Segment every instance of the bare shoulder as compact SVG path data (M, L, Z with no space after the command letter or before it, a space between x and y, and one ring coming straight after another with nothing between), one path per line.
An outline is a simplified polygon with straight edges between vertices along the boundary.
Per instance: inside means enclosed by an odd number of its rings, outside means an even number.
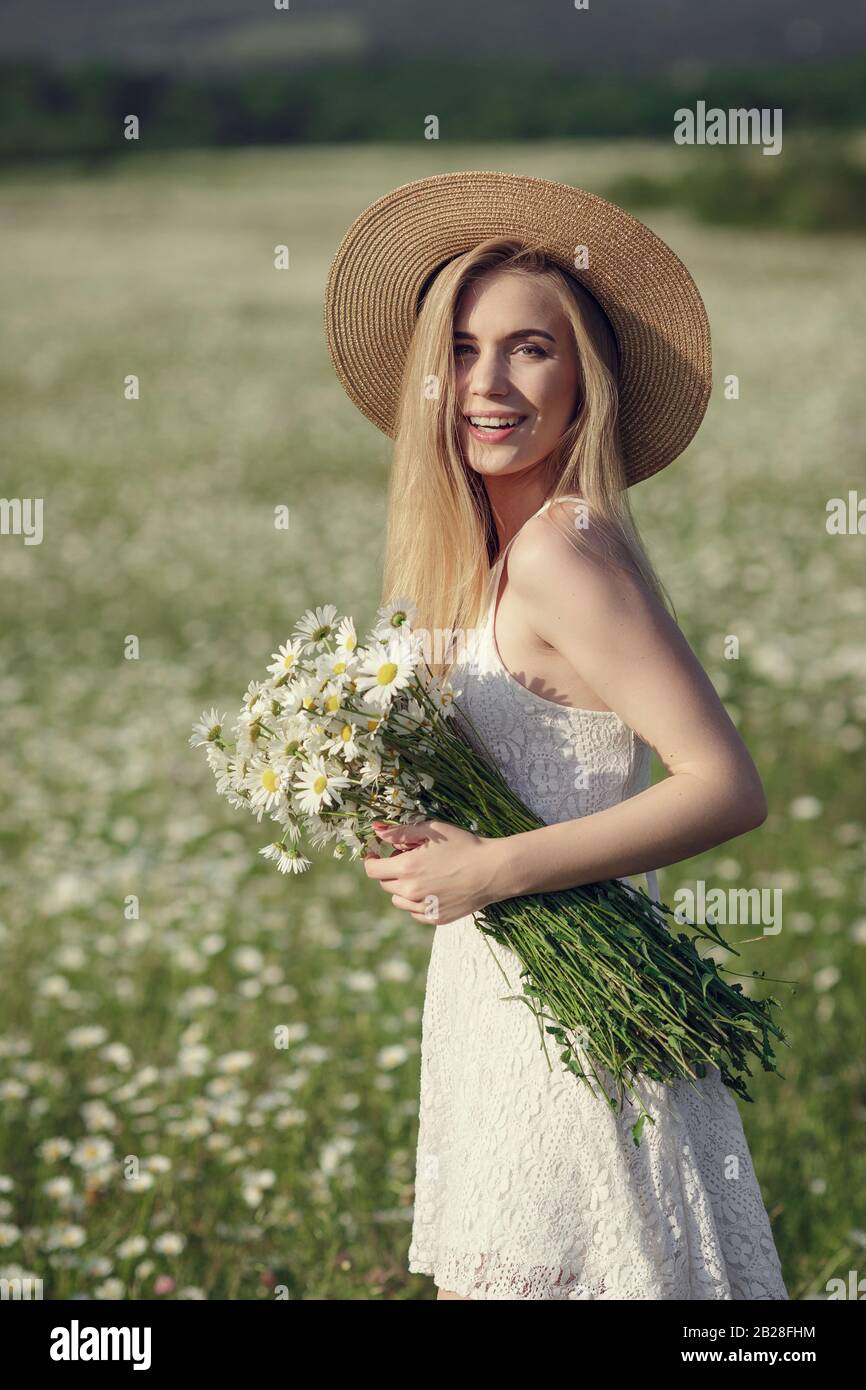
M538 634L551 641L550 631L542 631L558 613L572 624L590 627L608 622L615 614L620 622L630 613L635 622L645 623L651 615L671 621L666 609L631 562L624 541L616 533L587 519L572 502L559 502L528 521L509 552L508 573L513 590L539 620Z
M766 802L757 770L703 667L667 608L634 567L611 558L610 537L591 524L581 529L576 541L559 525L563 510L556 504L528 521L509 552L509 574L527 621L540 639L556 650L608 707L656 751L669 772L690 772L713 786L727 785L740 803L751 826L766 816Z

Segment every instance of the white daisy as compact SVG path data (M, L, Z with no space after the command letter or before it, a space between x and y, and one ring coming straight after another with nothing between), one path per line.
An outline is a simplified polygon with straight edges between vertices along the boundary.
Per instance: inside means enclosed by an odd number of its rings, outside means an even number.
M109 1160L113 1154L113 1146L108 1140L98 1136L88 1136L78 1142L71 1154L71 1163L86 1169L93 1169Z
M105 1280L94 1288L94 1298L101 1301L119 1301L124 1298L125 1288L122 1281L116 1277L112 1277Z
M348 824L338 828L337 837L341 845L346 850L350 851L352 859L357 859L364 849L365 845Z
M149 1190L153 1187L155 1180L153 1174L146 1172L141 1172L138 1176L125 1178L122 1185L125 1190L135 1193L140 1193Z
M185 1237L177 1233L171 1232L164 1232L153 1240L153 1249L159 1253L172 1255L181 1253L186 1245Z
M299 671L292 680L285 683L275 685L272 692L272 714L268 721L269 727L275 727L277 720L286 719L296 715L301 706L303 693L299 686L308 679L308 675Z
M350 685L355 671L358 668L360 657L337 651L324 651L317 656L315 664L316 673L322 681L333 681L342 689Z
M336 632L336 650L334 655L346 661L356 656L358 645L358 639L353 619L347 615L341 621Z
M235 727L235 757L241 763L251 760L256 757L261 746L267 746L268 740L267 734L263 736L259 720L260 716L255 716L249 720L240 719Z
M284 778L287 784L298 768L308 757L308 752L305 742L296 737L286 738L281 734L269 744L268 752L270 765Z
M411 598L400 595L397 599L382 606L377 612L376 622L372 630L372 634L378 641L387 641L397 630L413 629L417 616L417 607Z
M66 1035L66 1042L68 1046L76 1050L81 1050L98 1046L108 1039L108 1031L100 1025L82 1025L69 1031Z
M316 815L309 815L307 826L307 836L314 849L322 849L337 837L337 826L332 822L328 822Z
M447 717L453 714L455 694L454 688L449 681L433 677L426 688L430 699L441 714Z
M227 1075L234 1075L252 1065L256 1059L255 1054L249 1051L239 1050L224 1054L218 1059L216 1064L219 1071Z
M43 1141L38 1150L41 1157L48 1162L54 1162L69 1155L73 1147L71 1141L63 1137L58 1136L49 1138Z
M82 1227L75 1224L69 1224L50 1228L46 1244L49 1249L79 1249L86 1241L86 1232Z
M271 690L269 684L255 679L250 681L242 700L242 708L239 718L248 722L257 715L264 712L271 697Z
M307 728L307 732L304 742L303 762L309 762L313 758L327 756L328 747L334 732L338 726L335 720L311 716Z
M327 751L334 755L341 758L346 762L353 762L359 754L359 747L356 739L357 727L353 722L346 722L341 724L336 734L328 740Z
M396 818L397 812L413 810L415 803L409 798L400 787L392 785L385 788L382 793L383 799L391 812L391 818Z
M321 695L324 682L315 671L298 678L293 690L295 697L288 711L303 717L303 711L315 711L319 709Z
M71 1179L66 1176L59 1176L43 1182L42 1187L43 1191L51 1198L56 1200L69 1196L73 1190L73 1185Z
M295 812L286 805L281 805L271 816L272 821L283 827L283 833L280 837L281 840L288 839L295 844L300 840L302 829L301 823Z
M216 781L216 789L219 795L225 795L228 791L236 789L236 780L238 772L238 763L236 758L227 756L223 762L213 768ZM214 746L212 744L208 751L208 762Z
M340 712L344 697L343 686L337 681L327 681L319 695L319 706L325 715L337 716Z
M396 692L408 686L414 671L415 659L412 653L399 638L386 644L379 643L369 650L356 678L356 683L365 703L383 711L389 707Z
M207 759L207 763L218 782L231 768L232 756L228 749L222 748L216 744L205 744L204 749L204 755Z
M193 733L190 737L189 742L191 746L195 747L205 744L212 744L221 739L223 726L226 716L218 713L214 706L208 711L203 711L199 722L193 725Z
M269 1188L275 1185L276 1179L276 1175L274 1171L269 1169L263 1170L252 1170L242 1174L243 1180L260 1188Z
M269 811L278 804L284 794L284 776L268 762L260 761L252 764L243 781L243 789L249 792L249 806L257 811Z
M382 774L382 756L376 751L371 751L360 769L359 778L360 785L365 786L376 782Z
M136 1258L143 1254L147 1248L147 1240L142 1236L132 1236L127 1238L116 1247L115 1254L120 1259Z
M311 861L305 857L296 845L273 842L259 851L264 858L276 861L277 867L282 873L300 873L311 867Z
M229 805L236 809L245 810L249 808L249 798L248 794L237 792L232 789L226 789L223 793L228 801ZM261 811L256 819L261 820Z
M429 726L430 722L426 711L416 699L411 698L399 710L400 727L404 730L420 730Z
M296 624L295 630L303 640L303 649L320 646L335 633L335 626L334 622L337 612L336 606L332 604L327 604L312 610L308 610Z
M313 756L304 767L300 775L293 784L298 794L296 798L301 810L306 813L318 813L324 805L338 805L341 799L340 791L350 784L350 779L329 768L321 756Z
M147 1170L157 1173L165 1173L171 1170L172 1166L172 1160L165 1155L157 1153L146 1157L144 1163Z
M303 643L296 639L290 638L288 642L280 645L277 652L272 653L272 663L267 667L268 671L276 677L284 677L294 674L298 667L298 663L303 651Z
M376 1059L377 1064L384 1069L391 1069L401 1065L407 1060L410 1055L407 1048L401 1044L393 1044L379 1049Z

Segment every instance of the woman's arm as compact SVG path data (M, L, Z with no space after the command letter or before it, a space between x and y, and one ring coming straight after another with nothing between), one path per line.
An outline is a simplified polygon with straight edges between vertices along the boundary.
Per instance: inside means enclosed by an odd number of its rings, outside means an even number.
M601 549L590 537L579 553L543 515L528 522L509 553L509 585L531 627L572 665L598 696L655 750L670 775L665 780L601 812L491 842L497 898L506 898L640 873L689 858L755 828L767 818L767 804L758 771L703 668L669 613L643 581L605 563Z

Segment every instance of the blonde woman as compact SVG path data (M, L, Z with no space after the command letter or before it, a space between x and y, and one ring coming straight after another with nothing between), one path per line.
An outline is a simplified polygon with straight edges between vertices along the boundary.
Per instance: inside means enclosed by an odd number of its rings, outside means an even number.
M412 594L424 628L464 638L435 666L449 673L464 709L514 788L545 824L536 831L490 840L440 821L379 832L399 853L365 860L366 870L400 910L435 925L422 1022L420 1120L409 1270L433 1276L439 1299L787 1299L779 1260L735 1101L714 1067L696 1087L645 1082L641 1093L655 1120L635 1147L631 1103L618 1116L562 1067L549 1068L531 1012L503 994L521 993L516 959L477 930L472 914L493 901L643 873L656 897L654 868L687 859L759 826L768 814L761 779L745 746L678 626L631 517L626 489L671 463L698 429L710 391L710 340L703 304L688 272L664 243L622 210L582 190L504 173L460 173L414 182L377 201L351 226L332 264L325 307L334 366L354 402L394 440L383 599ZM656 751L669 776L650 786L651 749Z

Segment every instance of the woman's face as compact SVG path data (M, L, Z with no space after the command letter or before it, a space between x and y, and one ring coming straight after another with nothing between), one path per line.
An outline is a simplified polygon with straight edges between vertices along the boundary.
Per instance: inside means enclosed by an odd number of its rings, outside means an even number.
M459 437L466 463L478 473L489 475L516 474L548 457L573 419L578 402L579 370L572 329L553 291L533 274L493 271L463 291L454 318L454 349L459 413Z

